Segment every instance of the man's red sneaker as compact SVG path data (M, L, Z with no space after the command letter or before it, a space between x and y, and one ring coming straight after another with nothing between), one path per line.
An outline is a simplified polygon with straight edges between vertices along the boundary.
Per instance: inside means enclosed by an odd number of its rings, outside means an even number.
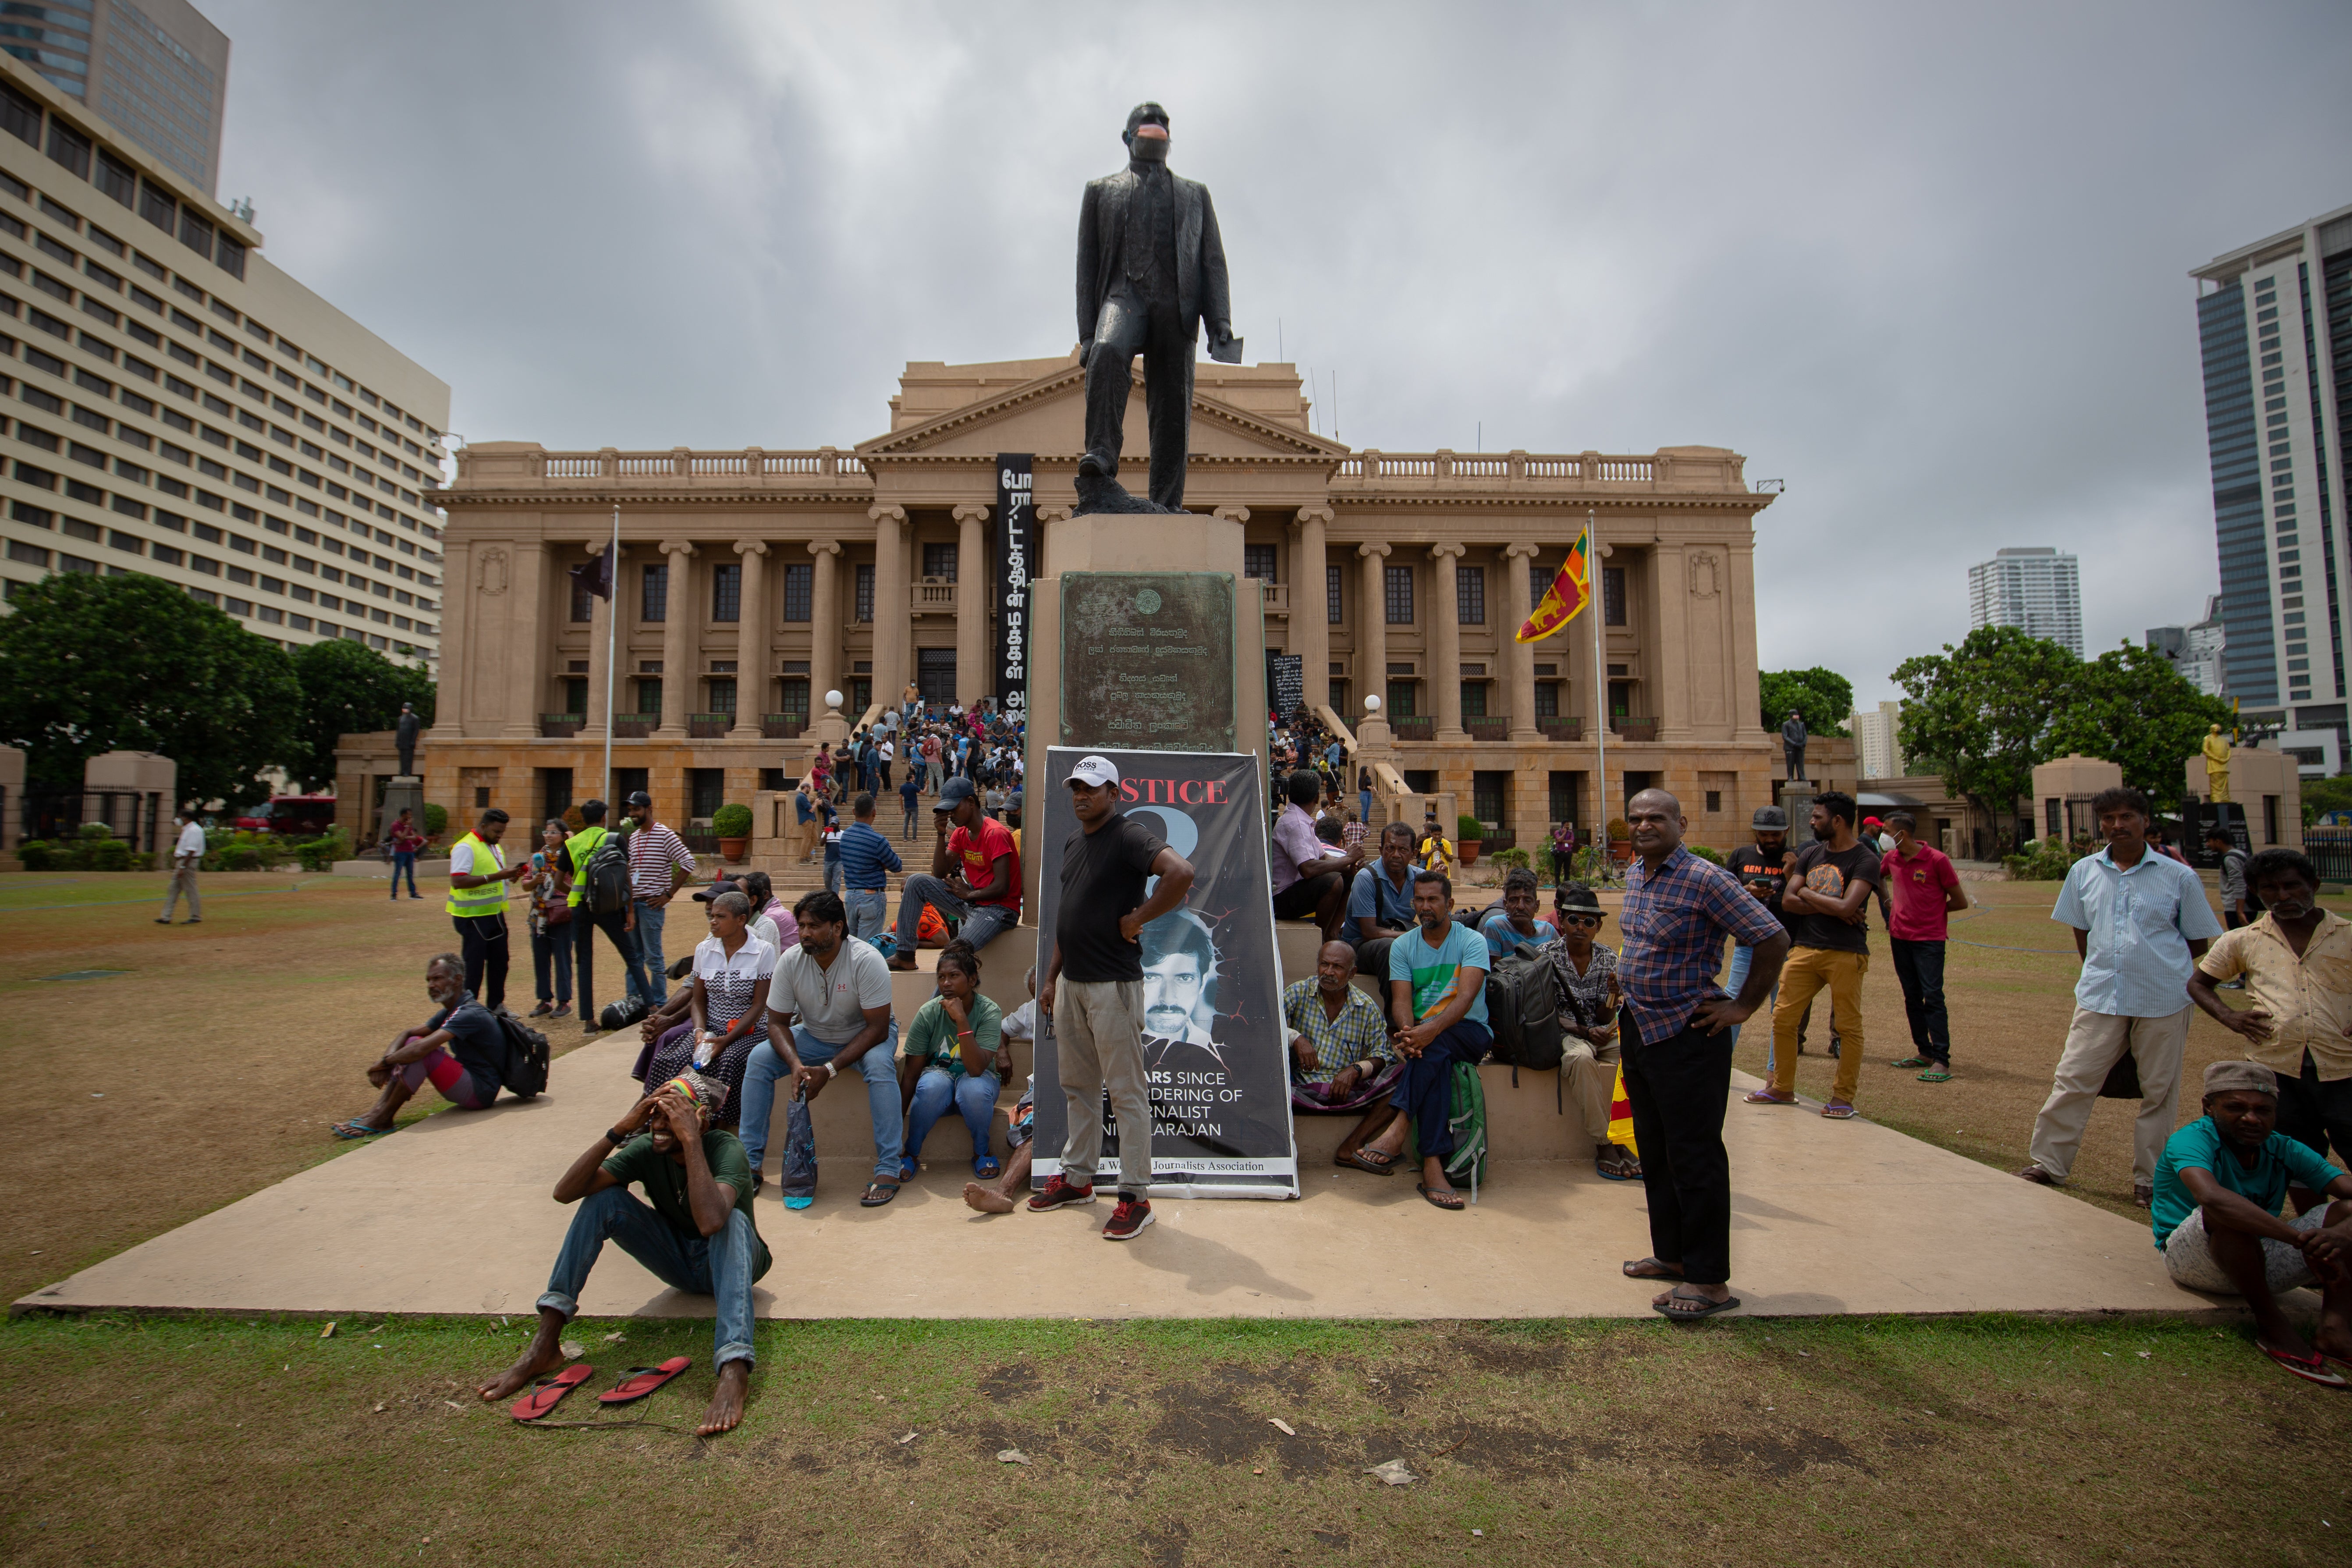
M1027 1206L1033 1211L1042 1212L1076 1205L1091 1205L1096 1200L1092 1185L1079 1186L1072 1184L1057 1173L1050 1178L1046 1185L1028 1199Z
M1131 1239L1154 1222L1149 1200L1122 1195L1116 1204L1113 1214L1102 1231L1104 1238L1118 1241Z

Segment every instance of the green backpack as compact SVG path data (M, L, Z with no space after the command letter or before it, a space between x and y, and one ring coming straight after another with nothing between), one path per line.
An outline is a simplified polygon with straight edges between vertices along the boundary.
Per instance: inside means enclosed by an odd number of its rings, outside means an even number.
M1448 1181L1457 1184L1467 1178L1474 1205L1477 1200L1477 1187L1484 1175L1488 1152L1486 1105L1478 1067L1458 1060L1453 1067L1449 1089L1449 1128L1454 1139L1454 1150L1446 1158L1444 1168Z

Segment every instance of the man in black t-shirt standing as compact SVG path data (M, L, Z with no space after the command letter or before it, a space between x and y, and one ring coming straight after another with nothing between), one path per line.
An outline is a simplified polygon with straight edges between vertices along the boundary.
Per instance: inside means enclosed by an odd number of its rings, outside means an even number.
M1855 836L1856 804L1850 795L1832 790L1815 796L1810 821L1814 838L1798 852L1782 894L1780 912L1791 933L1792 949L1780 974L1780 995L1773 1015L1775 1039L1770 1084L1745 1097L1752 1104L1793 1104L1800 1026L1814 996L1825 987L1831 994L1840 1047L1832 1098L1822 1111L1827 1119L1851 1119L1864 1047L1860 993L1869 959L1864 913L1869 897L1882 885L1881 852Z
M1067 1109L1067 1131L1059 1171L1028 1202L1038 1211L1094 1202L1094 1176L1103 1140L1102 1101L1107 1088L1121 1136L1118 1202L1102 1233L1107 1239L1129 1240L1152 1222L1148 1194L1151 1180L1151 1118L1143 1051L1144 988L1139 934L1144 925L1182 905L1194 879L1192 867L1144 826L1118 811L1120 776L1109 760L1093 753L1080 759L1066 780L1079 827L1063 845L1053 952L1036 995L1038 1008L1053 1021L1059 1077ZM1144 883L1154 875L1160 879L1147 900Z
M1789 854L1786 846L1788 821L1787 812L1777 805L1758 807L1751 817L1755 842L1734 850L1726 861L1728 868L1751 895L1788 929L1790 918L1783 911L1781 894L1786 882ZM1736 942L1723 987L1733 995L1738 994L1751 965L1754 949ZM1733 1026L1729 1031L1733 1046L1737 1045L1741 1026ZM1771 998L1777 1004L1777 982Z

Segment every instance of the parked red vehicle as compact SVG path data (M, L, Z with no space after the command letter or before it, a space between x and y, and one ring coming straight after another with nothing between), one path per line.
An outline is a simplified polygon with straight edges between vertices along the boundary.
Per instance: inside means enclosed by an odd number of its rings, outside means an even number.
M290 837L313 837L329 831L334 825L337 804L336 797L325 795L293 795L272 798L255 813L234 819L236 829Z

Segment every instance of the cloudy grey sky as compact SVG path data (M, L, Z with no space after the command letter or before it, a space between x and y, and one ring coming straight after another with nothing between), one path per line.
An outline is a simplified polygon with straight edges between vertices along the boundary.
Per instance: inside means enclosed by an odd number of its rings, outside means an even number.
M1058 354L1075 341L1069 262L1081 184L1118 166L1126 109L1150 96L1172 112L1175 166L1213 189L1252 357L1286 355L1319 378L1318 424L1354 446L1637 452L1689 442L1733 447L1789 489L1759 526L1759 627L1765 668L1827 664L1874 701L1896 662L1966 632L1965 568L2002 545L2052 544L2082 556L2086 635L2094 648L2198 615L2217 580L2189 267L2352 199L2351 11L2336 0L2286 4L1281 6L1189 3L1127 26L1094 6L468 0L197 0L234 42L221 195L251 195L273 259L450 383L457 431L565 447L845 446L880 432L902 363Z

